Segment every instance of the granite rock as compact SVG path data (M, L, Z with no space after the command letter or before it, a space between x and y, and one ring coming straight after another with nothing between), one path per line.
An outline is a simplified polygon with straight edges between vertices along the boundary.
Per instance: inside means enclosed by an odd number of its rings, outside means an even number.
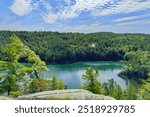
M36 93L31 94L22 96L20 96L17 98L15 99L20 100L115 100L114 98L107 96L102 95L94 94L89 91L80 89L74 89L70 90L59 90L51 91L47 91Z

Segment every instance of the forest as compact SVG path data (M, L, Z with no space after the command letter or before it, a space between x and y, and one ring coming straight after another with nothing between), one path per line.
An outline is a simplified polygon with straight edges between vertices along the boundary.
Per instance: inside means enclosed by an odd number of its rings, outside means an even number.
M70 33L48 32L35 32L19 31L13 32L15 31L0 31L0 57L2 53L2 51L1 46L8 42L9 37L14 34L16 34L22 41L25 45L26 45L38 55L44 61L48 64L65 63L70 63L80 61L98 61L102 60L109 61L127 61L127 66L120 75L125 76L129 76L129 78L134 77L132 78L141 79L147 79L150 68L150 35L148 34L117 34L109 32L93 33L88 34L78 33ZM22 59L20 60L23 62L26 60Z
M8 60L9 61L14 60L14 63L11 64L18 68L18 64L27 62L32 63L32 66L27 64L28 65L21 65L21 70L17 74L13 71L17 70L9 68L10 64L7 64L6 69L10 70L11 74L15 75L14 77L18 77L19 74L21 78L26 72L33 79L28 87L28 91L32 93L36 89L38 89L31 85L40 84L42 81L36 80L41 78L38 75L37 71L44 71L47 69L43 67L45 64L70 63L80 61L99 61L103 60L108 61L122 61L126 65L122 71L119 75L129 78L134 79L141 83L141 87L138 91L143 96L147 97L143 99L149 99L150 89L149 77L150 77L150 34L117 34L109 32L93 33L88 34L78 33L70 33L48 32L38 32L16 31L0 31L0 61L2 61L0 67L3 68L4 66L3 62L5 61L5 66ZM16 41L12 39L14 42L14 46L6 44L10 42L9 38L14 34L17 35L24 45L26 45L25 47L21 47L22 51L26 54L18 54L20 58L15 58L17 53L18 52L17 48L14 48ZM108 84L104 84L102 87L93 87L91 91L98 94L102 92L102 88L106 90L104 91L106 95L111 95L107 89L110 89L108 85L112 86L117 87L117 91L121 89L111 80ZM59 85L53 85L53 82L50 83L49 88L52 89L64 89L66 88L63 82L58 80L53 75L54 84L61 84ZM19 48L22 45L19 39L17 43L20 43ZM97 74L91 76L96 79ZM8 52L12 57L12 58L8 57ZM14 52L10 53L13 47ZM89 78L87 74L86 78L82 77L84 79ZM4 48L3 45L8 45ZM32 71L29 67L33 68ZM10 90L12 87L7 88ZM95 90L100 89L98 92ZM92 73L92 70L88 73ZM47 84L47 82L43 81L43 82ZM17 86L14 86L15 87L17 90ZM17 37L13 36L15 37L17 41ZM8 75L4 77L9 77ZM11 82L10 80L6 82ZM130 90L128 91L135 92ZM11 91L8 92L11 93ZM132 89L134 88L129 88Z
M91 60L89 61L102 60L111 60L115 61L120 60L125 60L129 58L124 58L125 54L128 52L134 51L135 52L139 50L144 51L150 51L150 35L146 34L125 34L105 33L93 33L89 34L75 33L68 33L48 32L20 32L4 31L0 31L0 42L1 46L8 41L9 37L13 34L16 34L23 42L25 44L32 50L36 52L35 53L39 55L41 59L47 63L64 63L80 61L86 61Z

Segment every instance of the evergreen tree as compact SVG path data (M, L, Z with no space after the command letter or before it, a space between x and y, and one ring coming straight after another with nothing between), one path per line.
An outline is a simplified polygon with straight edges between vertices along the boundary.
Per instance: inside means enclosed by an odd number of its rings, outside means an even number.
M86 72L82 77L82 78L84 81L83 86L80 87L86 90L88 90L96 94L101 94L102 92L102 86L99 80L98 79L99 73L96 69L95 71L92 67L88 68Z
M40 74L42 71L46 71L48 70L44 62L40 60L39 56L38 56L33 52L35 51L30 50L29 47L25 46L16 35L13 35L10 37L9 44L4 45L2 51L3 49L3 56L0 56L0 70L5 71L3 72L5 73L0 75L1 80L0 85L0 92L2 93L7 92L8 94L13 91L17 91L20 90L19 83L25 81L25 76L27 76L32 79L33 78L40 78ZM26 59L26 64L21 63L20 60L22 59Z
M56 75L53 75L52 77L50 89L53 90L62 90L67 88L63 81L61 80L57 80L57 79Z
M49 80L41 79L33 79L29 84L28 92L30 93L34 93L44 91L48 91L50 87L49 88L50 82Z
M108 82L103 84L103 94L108 96L115 97L113 98L120 100L118 99L122 99L122 90L120 86L112 79L108 80Z
M57 83L57 88L58 90L62 90L67 89L67 87L64 83L63 80L58 80Z
M137 98L137 90L134 86L130 85L123 91L123 100L136 100Z
M138 90L138 99L150 100L150 78L145 81L144 80L141 86Z
M56 90L57 88L57 80L56 75L54 75L52 76L51 85L51 90Z

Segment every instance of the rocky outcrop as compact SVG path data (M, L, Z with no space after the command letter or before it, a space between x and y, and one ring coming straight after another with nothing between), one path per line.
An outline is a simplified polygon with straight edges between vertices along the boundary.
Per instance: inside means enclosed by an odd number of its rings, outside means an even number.
M76 90L63 90L47 91L41 92L27 95L21 96L15 99L20 100L114 100L114 98L102 95L100 95L94 94L88 91L84 90L74 89Z
M3 96L0 96L0 100L11 100L11 98Z

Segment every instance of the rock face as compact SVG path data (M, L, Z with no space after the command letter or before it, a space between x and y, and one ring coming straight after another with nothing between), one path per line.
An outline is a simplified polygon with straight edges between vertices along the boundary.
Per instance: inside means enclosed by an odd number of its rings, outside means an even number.
M10 100L12 99L4 96L0 96L0 100Z
M94 93L88 92L90 91L75 89L77 90L62 90L48 91L36 93L23 96L21 96L15 99L20 100L115 100L114 98L102 95L92 94Z

